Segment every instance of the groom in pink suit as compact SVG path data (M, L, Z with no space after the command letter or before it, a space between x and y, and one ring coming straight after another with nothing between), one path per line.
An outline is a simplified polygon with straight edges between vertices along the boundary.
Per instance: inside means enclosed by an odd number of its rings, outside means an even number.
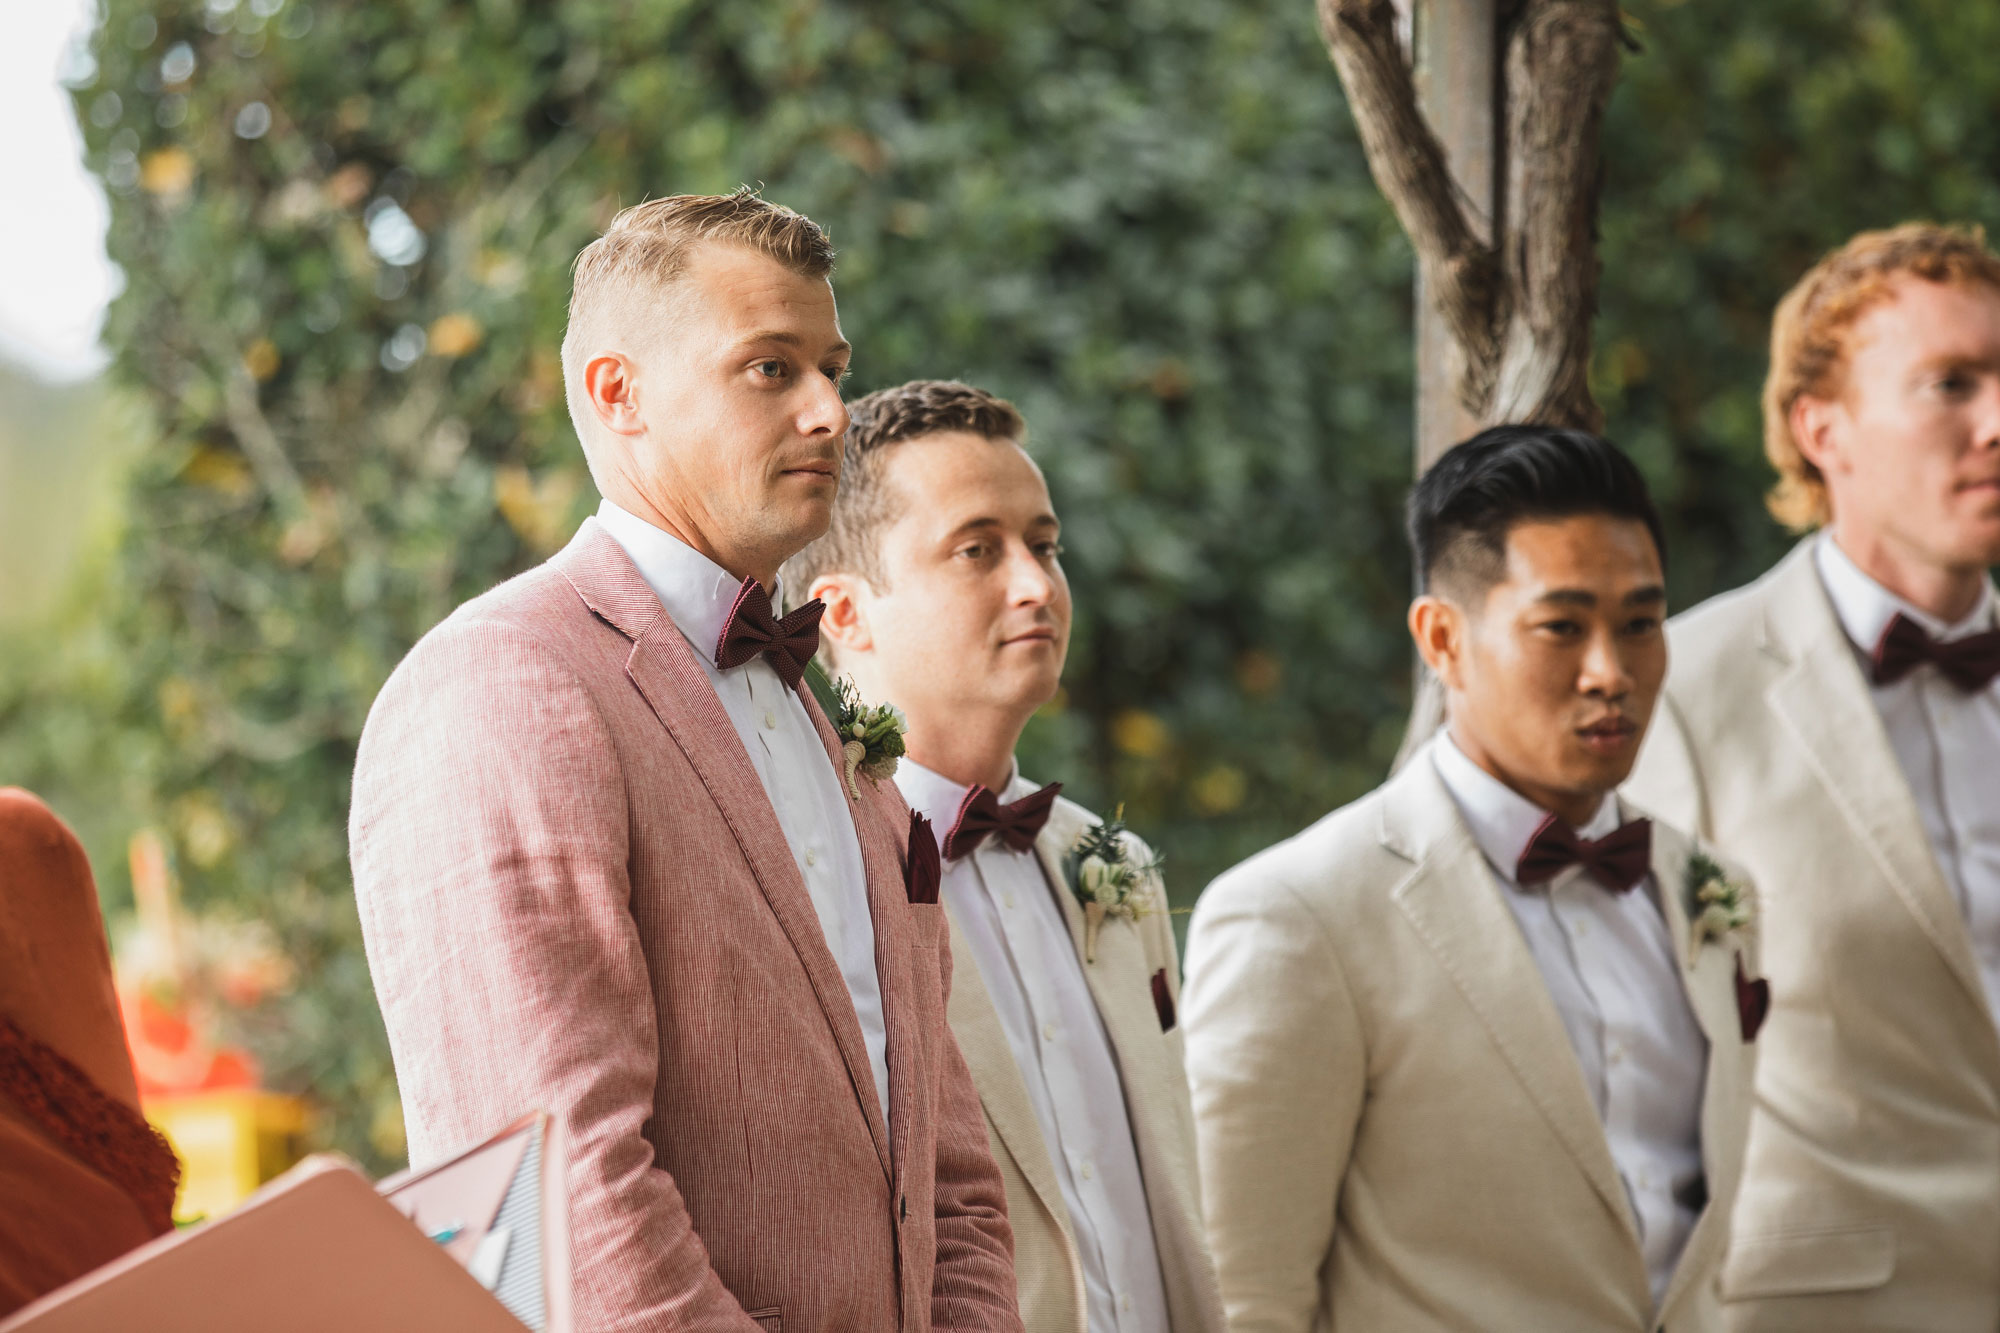
M434 1161L537 1107L561 1117L567 1134L578 1328L806 1333L1020 1329L1004 1196L972 1083L944 1020L952 964L935 889L905 883L909 848L930 848L892 784L843 785L835 736L799 679L817 641L817 603L779 619L778 566L828 527L848 418L838 391L849 358L828 280L833 252L813 222L745 192L665 198L627 210L578 260L563 359L569 407L604 505L551 561L464 605L418 644L381 692L362 738L354 785L350 851L368 954L396 1060L413 1164Z

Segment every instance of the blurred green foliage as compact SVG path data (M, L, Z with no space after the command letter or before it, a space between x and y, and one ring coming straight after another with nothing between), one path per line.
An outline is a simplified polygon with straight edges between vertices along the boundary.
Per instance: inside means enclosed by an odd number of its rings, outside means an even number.
M300 986L246 1021L272 1082L322 1100L321 1137L382 1167L401 1152L392 1077L359 946L343 846L353 745L375 691L410 643L458 602L545 556L595 502L564 413L557 357L570 258L622 204L751 181L829 226L843 256L835 279L861 392L915 376L963 375L1020 403L1062 512L1080 617L1064 697L1030 728L1025 767L1130 820L1165 851L1175 896L1379 781L1399 739L1409 680L1399 508L1410 470L1410 254L1370 181L1305 0L937 0L921 7L878 0L400 0L105 0L92 77L75 90L91 163L113 194L112 254L130 277L107 328L119 380L144 392L156 422L132 473L120 563L48 647L0 661L0 772L44 790L86 832L112 904L129 892L117 849L140 822L168 831L191 903L265 917L300 965ZM1916 216L2000 218L2000 11L1941 0L1632 0L1642 52L1628 58L1606 129L1603 310L1595 381L1612 427L1657 482L1674 540L1673 590L1682 603L1755 575L1787 541L1763 516L1756 402L1770 305L1815 253L1855 229Z

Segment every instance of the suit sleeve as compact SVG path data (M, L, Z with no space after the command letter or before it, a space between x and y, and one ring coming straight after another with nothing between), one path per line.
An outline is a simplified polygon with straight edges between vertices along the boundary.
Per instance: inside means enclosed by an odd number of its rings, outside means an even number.
M658 1016L629 900L627 806L619 758L604 722L581 684L553 653L516 629L477 622L447 628L413 653L382 692L363 734L355 775L350 840L356 892L371 969L393 1050L414 1163L434 1161L478 1141L530 1109L559 1116L567 1139L576 1318L579 1328L758 1332L714 1271L678 1189L641 1133L656 1101Z
M1338 952L1316 915L1283 880L1251 865L1213 884L1200 901L1190 932L1186 1002L1187 1064L1198 1132L1199 1168L1208 1232L1232 1333L1308 1333L1321 1301L1321 1275L1334 1239L1336 1208L1365 1094L1366 1062L1359 1017L1345 982Z
M980 1100L961 1050L947 1027L938 1046L943 1057L939 1083L935 1187L936 1266L934 1271L931 1322L933 1333L973 1332L1020 1333L1013 1235L1007 1215L1004 1183L992 1155ZM953 966L947 931L938 946L943 995L938 1009L940 1016L947 1013Z

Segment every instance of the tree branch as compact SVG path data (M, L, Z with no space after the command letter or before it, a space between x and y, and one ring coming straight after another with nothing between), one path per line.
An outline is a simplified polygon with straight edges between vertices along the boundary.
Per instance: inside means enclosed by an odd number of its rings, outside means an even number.
M1493 250L1476 232L1459 195L1444 150L1420 109L1407 58L1397 34L1395 10L1390 0L1316 0L1321 29L1349 101L1373 178L1392 206L1415 249L1426 287L1471 364L1490 360L1498 347L1493 310L1499 268Z
M1599 142L1604 110L1618 72L1622 32L1616 0L1530 0L1511 33L1506 58L1508 238L1503 250L1504 286L1509 298L1505 330L1488 418L1495 421L1535 421L1597 430L1602 414L1589 393L1587 378L1599 273L1595 242L1600 177Z

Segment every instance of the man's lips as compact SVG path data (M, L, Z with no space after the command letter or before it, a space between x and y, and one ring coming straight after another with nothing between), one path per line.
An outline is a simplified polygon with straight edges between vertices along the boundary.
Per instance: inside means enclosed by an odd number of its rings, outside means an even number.
M1637 725L1629 718L1618 716L1603 719L1578 728L1577 732L1586 742L1601 745L1615 744L1626 740L1637 734Z
M1039 627L1005 638L1001 642L1002 646L1034 642L1045 642L1053 644L1056 638L1054 629L1046 627Z

